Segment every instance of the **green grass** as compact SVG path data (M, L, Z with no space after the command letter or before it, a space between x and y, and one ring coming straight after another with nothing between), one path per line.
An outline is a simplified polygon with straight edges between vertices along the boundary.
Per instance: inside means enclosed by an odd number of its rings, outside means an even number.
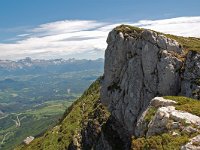
M73 101L61 100L63 101L51 101L43 103L41 107L40 105L41 108L38 109L36 106L36 109L28 110L25 112L24 113L24 114L37 116L40 117L41 115L45 115L48 116L62 114L67 107L70 106Z
M196 115L199 116L200 116L200 101L198 100L186 97L178 96L165 96L164 98L176 101L178 104L175 105L176 109L179 110L185 111Z
M135 32L140 33L145 29L134 26L128 25L121 25L119 26L118 26L114 29L117 31L124 33L134 33Z
M64 115L59 124L50 130L49 130L42 136L34 140L31 144L27 146L23 145L18 146L16 149L19 150L19 149L24 150L22 149L29 150L36 150L34 149L41 150L58 150L67 149L69 145L72 141L74 135L80 132L83 127L83 122L87 121L89 117L99 106L97 105L96 107L96 103L99 99L100 81L98 80L92 84L89 88L89 89L84 92L82 96L69 107L64 114Z
M195 51L200 52L200 38L190 37L174 36L176 35L166 34L154 31L155 32L159 34L161 34L167 37L175 40L182 46L186 53L189 51ZM118 32L126 33L131 36L136 37L138 37L140 34L144 29L142 28L140 28L128 25L121 25L117 27L114 29Z
M181 146L185 144L189 141L189 136L185 134L184 134L180 136L173 136L169 133L163 133L165 134L154 136L152 136L147 138L143 138L133 139L132 142L132 150L147 150L151 149L160 150L176 150L180 149Z

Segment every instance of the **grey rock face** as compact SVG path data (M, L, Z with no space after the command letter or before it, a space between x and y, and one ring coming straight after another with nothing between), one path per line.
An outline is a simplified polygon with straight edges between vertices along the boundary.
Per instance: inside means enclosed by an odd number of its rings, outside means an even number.
M180 91L180 84L181 79L180 74L180 70L183 64L183 62L173 54L183 54L183 51L177 42L173 40L169 39L162 35L160 35L155 32L148 30L143 30L140 34L136 36L125 35L122 33L114 30L110 32L107 40L108 46L106 50L105 55L104 78L101 91L101 99L102 103L108 106L111 113L113 117L115 117L118 122L123 125L124 129L128 130L128 134L133 134L136 121L138 117L147 107L151 99L156 96L171 95L177 95Z
M185 64L185 70L183 76L183 81L181 85L181 94L186 96L191 97L198 99L200 99L200 54L192 51L190 51L187 56Z

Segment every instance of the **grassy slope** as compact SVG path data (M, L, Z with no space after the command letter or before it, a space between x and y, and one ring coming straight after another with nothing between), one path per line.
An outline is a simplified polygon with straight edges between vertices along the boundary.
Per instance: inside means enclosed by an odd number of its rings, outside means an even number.
M68 147L72 140L74 135L79 132L82 128L83 122L88 119L88 115L94 111L94 106L95 102L99 99L99 91L100 87L99 84L99 80L98 80L91 85L87 91L85 91L83 95L67 109L60 124L59 124L50 130L48 131L42 136L34 140L31 144L27 146L23 145L18 146L16 149L18 150L20 149L33 150L37 149L38 150L58 150L65 149Z

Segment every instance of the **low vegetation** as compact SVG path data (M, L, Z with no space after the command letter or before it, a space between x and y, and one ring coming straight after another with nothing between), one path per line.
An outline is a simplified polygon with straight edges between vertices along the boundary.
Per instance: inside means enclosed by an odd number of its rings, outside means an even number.
M143 138L133 139L132 142L132 150L147 150L151 149L160 150L176 150L180 149L180 147L189 141L189 136L185 134L185 135L178 136L174 136L169 133L163 133L165 134L155 136L147 137L148 138Z
M121 25L115 28L115 29L117 32L121 32L125 34L125 33L129 35L134 37L140 34L144 29L138 27L127 25Z

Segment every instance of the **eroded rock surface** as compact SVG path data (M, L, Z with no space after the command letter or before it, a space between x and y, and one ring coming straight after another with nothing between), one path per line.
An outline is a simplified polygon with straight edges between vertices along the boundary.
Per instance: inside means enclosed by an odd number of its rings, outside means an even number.
M185 66L185 70L183 76L183 81L181 87L181 94L184 95L188 97L192 97L198 99L200 99L200 54L196 52L192 51L190 51L187 56Z
M151 122L150 122L148 126L148 130L146 135L149 136L160 134L166 132L170 129L175 129L175 128L179 129L181 124L195 125L198 127L200 127L200 117L197 116L190 113L177 110L176 110L174 106L168 106L166 107L161 107L159 108ZM183 128L186 132L191 133L195 131L197 131L197 129L193 128L190 125L189 127L182 125ZM178 123L177 127L173 124L177 122L179 122Z

